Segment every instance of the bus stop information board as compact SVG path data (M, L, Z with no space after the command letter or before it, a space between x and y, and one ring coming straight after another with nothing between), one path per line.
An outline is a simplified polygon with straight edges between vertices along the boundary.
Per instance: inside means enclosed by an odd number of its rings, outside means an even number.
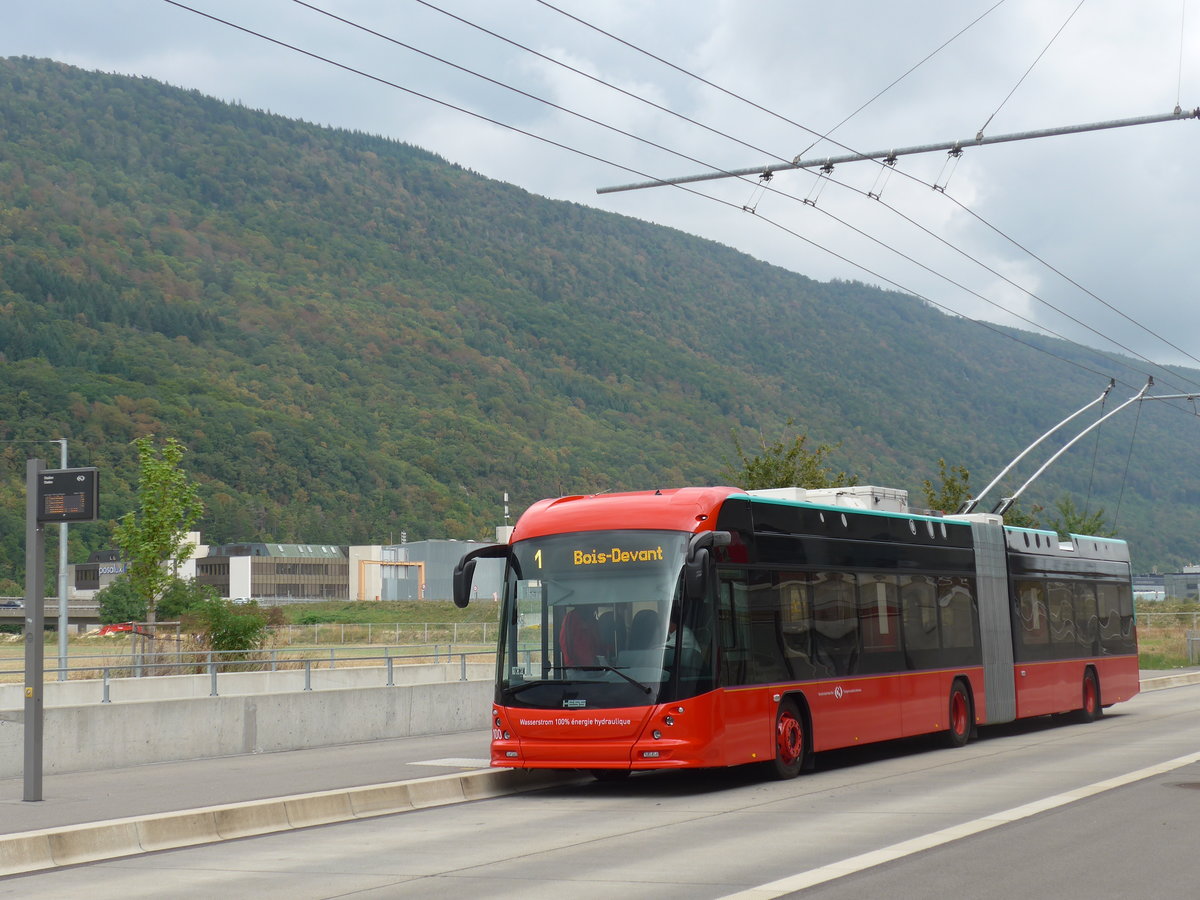
M68 469L44 470L38 474L37 487L37 522L42 523L98 521L98 470L94 467Z

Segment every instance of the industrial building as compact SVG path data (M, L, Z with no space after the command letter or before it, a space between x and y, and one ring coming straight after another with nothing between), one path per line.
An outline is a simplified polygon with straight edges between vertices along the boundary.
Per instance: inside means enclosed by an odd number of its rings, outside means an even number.
M484 544L476 541L430 540L392 545L342 545L259 542L240 542L209 547L201 543L198 532L187 536L193 547L192 556L181 566L180 576L213 587L222 598L254 600L268 606L274 601L292 602L304 600L444 600L452 598L452 570L464 554ZM123 574L126 568L116 549L94 552L87 562L67 567L71 599L87 600ZM472 592L479 598L491 598L500 591L501 567L479 566Z

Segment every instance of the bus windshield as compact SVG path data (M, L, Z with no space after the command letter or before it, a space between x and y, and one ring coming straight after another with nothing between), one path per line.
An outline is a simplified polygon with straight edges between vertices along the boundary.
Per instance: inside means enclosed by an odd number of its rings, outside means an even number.
M689 534L677 532L622 530L587 532L528 539L515 544L505 588L498 677L501 700L505 705L558 709L644 706L658 703L670 682L675 662L673 616L678 618L682 568Z

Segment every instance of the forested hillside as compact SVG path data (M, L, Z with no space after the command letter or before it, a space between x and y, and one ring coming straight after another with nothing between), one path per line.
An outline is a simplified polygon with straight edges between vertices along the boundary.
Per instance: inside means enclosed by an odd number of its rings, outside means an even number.
M190 449L184 464L203 487L205 539L358 543L434 537L481 538L501 521L503 491L514 511L545 495L723 482L733 434L778 436L790 417L817 442L842 443L833 461L864 481L918 490L941 458L967 467L980 487L1024 444L1103 389L1106 377L1056 360L1076 352L1070 346L1022 334L1020 343L902 295L848 282L822 284L681 232L528 194L396 141L304 124L143 79L87 72L44 60L0 59L0 442L67 437L73 464L101 467L103 516L112 520L130 509L135 456L129 441L145 432L178 437ZM1141 568L1192 563L1200 488L1190 448L1199 436L1194 418L1146 405L1130 458L1130 426L1105 428L1093 466L1093 442L1071 453L1028 496L1049 507L1067 491L1114 512ZM57 446L4 443L0 445L0 588L23 577L24 459L34 453L57 465ZM73 527L71 561L110 541L106 527Z

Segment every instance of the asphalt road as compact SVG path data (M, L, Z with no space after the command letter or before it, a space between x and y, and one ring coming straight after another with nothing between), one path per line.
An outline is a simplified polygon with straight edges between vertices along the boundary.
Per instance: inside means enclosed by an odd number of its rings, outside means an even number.
M792 896L800 884L814 883L800 897L1089 898L1196 895L1200 869L1194 834L1200 791L1200 685L1143 694L1091 725L1064 724L1049 719L984 729L980 739L960 750L941 749L928 738L819 756L817 770L790 782L763 781L754 770L643 775L618 784L586 783L373 819L151 854L0 880L0 897L115 897L460 898L696 898Z

